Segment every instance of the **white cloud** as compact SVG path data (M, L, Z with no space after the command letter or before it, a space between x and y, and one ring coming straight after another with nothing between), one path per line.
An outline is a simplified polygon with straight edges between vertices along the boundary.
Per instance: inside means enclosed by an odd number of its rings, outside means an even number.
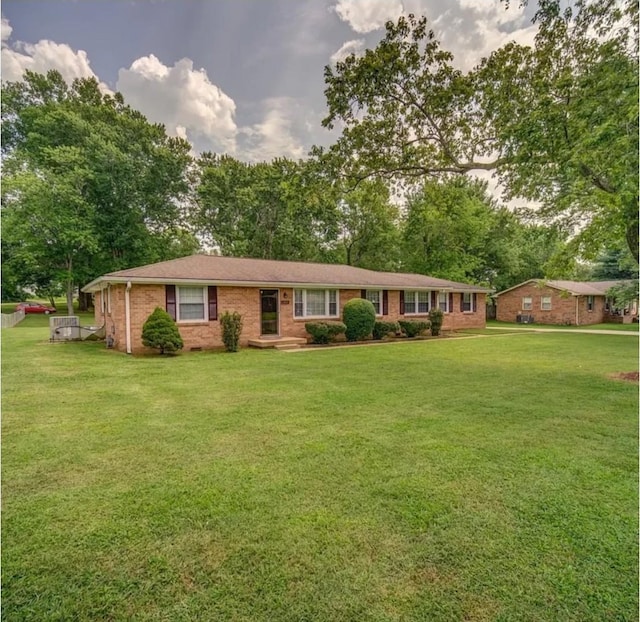
M91 67L86 52L82 50L75 51L66 44L60 44L44 39L34 44L19 41L9 45L8 40L13 30L6 18L2 18L1 26L2 40L2 47L0 60L2 68L2 81L17 81L21 79L26 69L40 73L45 73L50 70L57 70L68 83L77 78L96 77ZM106 90L106 85L101 86Z
M119 69L117 88L123 95L126 102L143 113L152 122L163 123L170 134L188 138L197 151L208 150L235 154L238 129L235 120L235 101L210 81L204 69L194 69L191 59L183 58L170 67L165 65L152 54L133 61L129 69Z
M367 33L384 27L387 20L394 20L402 14L404 9L403 3L399 0L338 0L333 8L342 21L347 22L354 31L360 33Z
M1 21L1 36L2 46L4 47L5 43L11 35L13 29L10 25L8 20L2 16Z
M243 138L243 144L239 157L252 161L259 161L270 160L276 157L288 157L294 159L299 159L305 156L308 149L301 143L301 136L309 132L305 108L297 100L287 97L268 98L263 102L264 112L261 121L240 130Z
M345 42L331 57L331 62L334 63L345 60L352 52L358 55L365 49L365 39L357 39Z

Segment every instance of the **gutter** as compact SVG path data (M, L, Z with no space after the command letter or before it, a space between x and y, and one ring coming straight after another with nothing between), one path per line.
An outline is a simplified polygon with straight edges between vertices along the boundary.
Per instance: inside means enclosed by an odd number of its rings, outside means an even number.
M132 285L131 281L128 281L126 285L125 294L125 328L126 350L127 355L132 353L131 340L131 329L130 306L130 292Z
M111 283L132 283L151 285L162 285L167 284L205 286L209 285L239 287L278 288L311 289L384 289L391 291L401 291L405 290L418 291L437 291L457 293L467 292L471 293L490 294L492 290L485 288L477 287L461 288L453 286L431 285L416 286L412 285L394 285L350 283L293 282L245 281L217 279L213 280L165 277L100 277L82 288L82 292L94 292L100 289L102 282Z

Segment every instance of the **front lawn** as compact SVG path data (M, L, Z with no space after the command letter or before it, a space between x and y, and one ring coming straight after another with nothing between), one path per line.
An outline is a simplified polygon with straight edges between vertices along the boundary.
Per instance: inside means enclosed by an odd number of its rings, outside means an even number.
M609 374L637 369L637 340L604 335L524 334L423 341L289 353L247 350L235 354L200 352L173 357L128 357L91 342L49 344L42 319L28 317L18 327L2 331L2 482L2 619L6 621L81 620L367 621L416 620L577 621L638 619L637 385L610 378Z
M537 323L529 324L522 324L492 320L487 320L487 327L510 328L514 327L523 328L530 328L532 329L539 328L565 330L612 330L621 331L638 332L640 328L640 324L636 323L627 324L609 323L605 323L586 325L558 325Z

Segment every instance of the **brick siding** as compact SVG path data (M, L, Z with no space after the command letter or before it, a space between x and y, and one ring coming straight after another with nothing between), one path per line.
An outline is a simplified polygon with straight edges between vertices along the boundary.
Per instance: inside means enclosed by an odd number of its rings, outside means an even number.
M226 311L240 313L243 318L243 328L240 345L246 346L249 340L261 337L260 308L260 288L250 288L217 286L218 317ZM142 326L157 305L164 309L166 302L164 285L142 285L134 284L130 292L131 348L134 354L149 352L142 344ZM126 352L125 301L125 285L111 285L111 311L103 314L101 306L101 292L95 293L95 322L100 325L105 324L107 338L111 339L114 349ZM223 347L219 320L196 322L178 322L178 327L183 340L185 351L195 348L210 349ZM485 326L485 294L477 294L476 312L460 312L462 294L454 293L453 298L453 309L444 315L443 330L450 330ZM308 338L304 323L314 320L294 318L294 292L292 288L273 288L279 290L279 336ZM389 290L388 295L388 314L378 319L389 321L404 319L428 319L428 315L400 316L400 292ZM339 290L339 320L346 302L361 295L361 290Z
M574 296L557 289L535 283L526 283L497 297L497 309L496 320L515 323L516 316L521 314L532 315L535 323L542 324L569 325L585 325L601 323L605 320L605 296L593 296L593 311L587 309L588 296ZM522 303L524 297L532 297L532 310L523 310ZM551 310L542 310L542 297L551 297Z

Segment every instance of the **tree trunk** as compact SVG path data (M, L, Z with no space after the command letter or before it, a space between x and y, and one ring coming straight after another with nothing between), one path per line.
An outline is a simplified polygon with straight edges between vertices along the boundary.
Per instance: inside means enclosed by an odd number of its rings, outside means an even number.
M67 260L67 268L68 272L67 276L66 293L67 313L69 316L73 315L73 300L74 284L72 276L72 259L69 257Z
M79 311L89 311L92 307L92 298L91 293L79 292Z

